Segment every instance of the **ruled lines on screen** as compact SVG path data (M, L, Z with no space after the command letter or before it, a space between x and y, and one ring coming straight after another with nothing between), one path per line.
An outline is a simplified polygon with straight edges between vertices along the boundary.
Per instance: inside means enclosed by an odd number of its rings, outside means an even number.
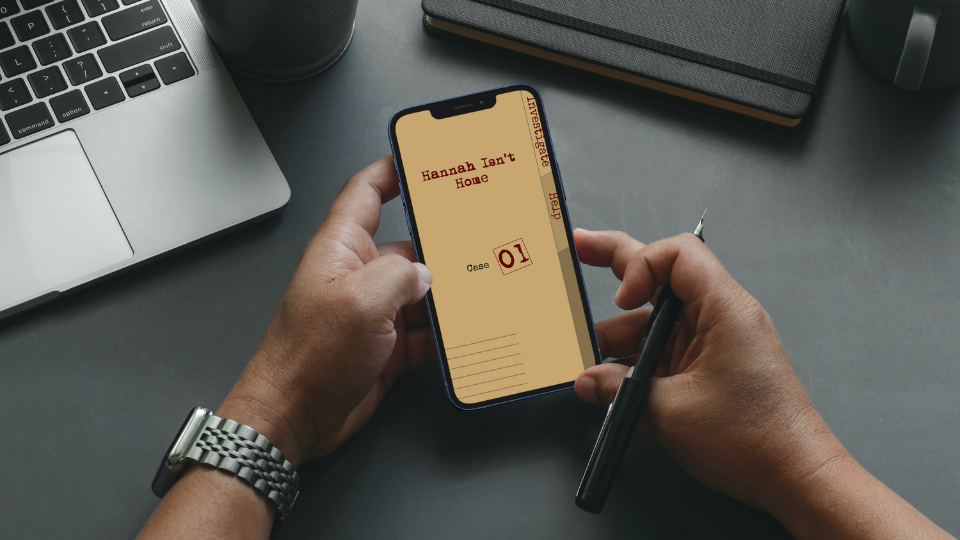
M477 398L481 400L486 396L494 397L494 393L513 388L519 390L527 383L520 348L520 341L515 333L488 338L446 348L448 364L452 381L459 399Z

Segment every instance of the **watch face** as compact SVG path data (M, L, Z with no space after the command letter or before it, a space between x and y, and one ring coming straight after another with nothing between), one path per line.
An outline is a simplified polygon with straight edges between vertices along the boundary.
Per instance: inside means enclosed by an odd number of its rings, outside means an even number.
M211 411L202 407L195 407L187 416L164 456L159 467L152 484L152 489L155 495L162 497L176 481L182 472L182 467L179 466L180 457L186 448L192 441L194 435L205 417L210 415Z

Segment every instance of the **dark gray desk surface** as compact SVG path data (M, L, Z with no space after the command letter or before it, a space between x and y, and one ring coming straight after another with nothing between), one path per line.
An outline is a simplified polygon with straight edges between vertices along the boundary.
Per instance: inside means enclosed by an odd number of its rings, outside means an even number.
M293 190L292 200L283 214L0 323L0 403L5 463L0 469L0 536L7 538L131 538L158 503L148 488L158 462L188 409L199 404L218 406L254 350L288 281L297 257L347 176L389 152L385 125L396 109L520 81L534 84L544 96L574 224L591 229L622 229L647 242L690 229L705 206L710 208L707 241L733 274L768 309L815 404L847 448L869 470L948 531L960 535L960 425L960 334L956 307L960 295L960 90L903 94L864 69L842 36L831 53L814 110L798 129L786 133L504 54L429 37L421 30L419 2L362 1L355 40L342 61L321 78L277 86L234 77ZM572 499L602 419L601 411L579 403L570 391L475 413L458 412L446 401L438 370L428 369L402 378L369 425L330 458L305 466L303 490L284 538L780 538L789 536L772 518L703 488L643 438L636 438L604 515L579 512ZM596 318L611 316L617 281L606 270L584 271ZM401 207L397 202L386 205L378 241L407 239Z

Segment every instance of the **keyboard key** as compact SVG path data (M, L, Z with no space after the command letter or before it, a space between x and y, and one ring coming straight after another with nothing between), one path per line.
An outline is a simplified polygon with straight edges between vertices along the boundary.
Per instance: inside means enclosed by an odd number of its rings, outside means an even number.
M21 0L21 3L25 9L29 10L49 3L54 0Z
M140 5L104 17L101 21L109 37L113 40L118 40L166 23L167 19L160 5L158 0L151 0Z
M15 108L30 102L32 99L22 78L5 82L0 85L0 110L5 111Z
M50 32L49 26L43 16L43 13L39 11L34 11L15 18L11 19L11 23L20 41L25 42L47 34Z
M0 49L4 49L12 46L16 43L13 36L8 26L5 22L0 22Z
M147 64L122 73L119 76L121 84L125 87L128 95L132 98L149 92L157 89L161 86L153 70L149 64Z
M143 0L122 0L123 4L126 5L130 5L141 1Z
M119 5L116 0L83 0L84 5L89 16L94 17L119 9Z
M127 86L126 87L127 93L131 98L136 97L160 88L160 83L155 76L136 84Z
M38 59L42 65L47 65L70 57L72 53L62 34L55 34L53 36L39 40L33 43L33 47Z
M73 59L67 61L62 64L72 85L78 86L94 80L102 76L102 72L92 54L88 54L83 56Z
M119 74L119 78L122 85L125 86L136 83L149 78L156 78L152 68L149 64L145 64Z
M176 54L156 61L155 66L158 73L164 84L169 85L194 75L195 73L185 53L178 53Z
M55 124L45 103L41 102L36 104L23 108L8 114L5 117L13 135L17 140L54 126Z
M98 54L105 70L109 73L115 72L144 62L167 53L179 50L181 46L173 30L169 25L135 37L123 42L100 49Z
M85 87L86 94L90 102L94 109L98 110L125 100L122 89L114 77L110 77L101 81L89 85Z
M1 122L0 125L0 146L4 145L10 142L10 138Z
M83 96L82 92L78 89L50 99L50 104L54 112L55 118L61 123L88 114L90 110Z
M67 85L57 66L50 67L30 74L27 78L37 97L42 98L61 92L67 89Z
M28 47L25 45L0 53L0 65L7 77L14 77L37 68L37 65L30 52Z
M93 21L69 30L67 33L76 51L81 53L107 43L107 41L97 22Z
M0 19L7 18L5 17L11 16L20 12L20 8L17 4L16 0L0 0Z
M83 21L85 18L76 0L66 0L45 8L47 13L55 29L62 29L73 25Z

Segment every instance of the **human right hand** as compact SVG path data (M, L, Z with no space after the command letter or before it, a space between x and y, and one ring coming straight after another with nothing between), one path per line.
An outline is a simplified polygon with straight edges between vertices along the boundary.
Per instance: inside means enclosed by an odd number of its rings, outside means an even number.
M634 355L652 309L635 309L652 300L659 287L669 283L685 308L657 371L639 427L691 474L710 488L773 514L798 537L819 538L918 537L945 538L950 537L861 468L835 437L806 394L769 316L757 301L732 278L709 249L690 233L645 245L620 232L591 232L577 229L574 236L581 261L589 265L609 267L623 283L613 302L627 312L596 324L597 337L604 358ZM605 407L612 402L628 368L615 362L586 369L575 382L576 394L585 401Z

